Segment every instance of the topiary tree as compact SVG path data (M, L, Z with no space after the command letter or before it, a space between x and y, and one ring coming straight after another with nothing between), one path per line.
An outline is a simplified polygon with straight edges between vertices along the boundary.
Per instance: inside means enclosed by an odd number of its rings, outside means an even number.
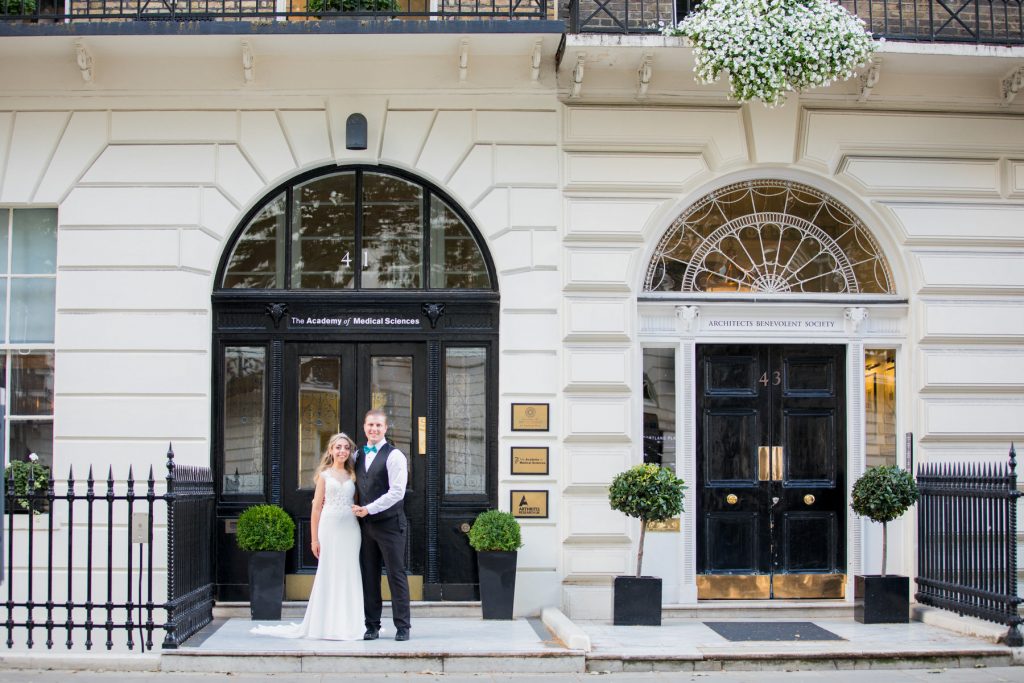
M478 515L469 532L469 542L475 551L515 551L522 547L520 524L512 514L497 510L488 510Z
M294 546L295 525L292 519L285 510L276 505L266 504L251 507L242 512L237 523L236 542L243 551L287 551Z
M641 521L641 529L638 550L636 576L641 577L641 571L647 522L668 519L683 513L684 480L677 478L673 470L654 464L641 464L621 473L614 478L609 488L609 499L611 508Z
M881 577L886 577L887 533L887 523L903 515L919 498L919 491L911 474L896 466L882 466L869 469L854 483L851 506L855 513L883 524L883 535Z

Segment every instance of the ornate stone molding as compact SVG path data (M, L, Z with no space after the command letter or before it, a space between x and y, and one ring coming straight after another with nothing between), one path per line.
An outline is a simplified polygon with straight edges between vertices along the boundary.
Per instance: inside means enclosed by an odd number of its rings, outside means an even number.
M285 303L270 303L265 306L265 311L268 316L270 316L274 323L275 329L279 327L280 322L288 312L288 305Z
M1002 105L1007 106L1012 103L1016 96L1024 87L1024 66L1020 66L1015 69L1001 81L1001 93Z
M863 307L852 307L844 309L844 317L850 324L853 333L858 333L862 325L869 317L869 312L867 308Z
M699 306L687 305L689 306L676 306L676 316L681 320L684 327L684 331L692 333L695 329L697 320L700 315Z
M421 308L424 315L426 315L431 324L431 329L435 329L437 322L444 313L445 311L445 303L424 303Z

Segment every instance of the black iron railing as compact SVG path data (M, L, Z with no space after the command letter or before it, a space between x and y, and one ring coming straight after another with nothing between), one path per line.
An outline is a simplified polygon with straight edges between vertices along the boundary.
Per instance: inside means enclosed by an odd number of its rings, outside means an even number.
M1024 45L1024 0L838 0L841 5L864 20L869 30L877 36L893 40ZM569 4L569 29L575 33L657 33L662 25L673 25L699 5L698 0L573 0Z
M61 23L151 21L185 22L190 21L305 21L346 19L475 20L489 19L534 20L550 18L548 0L440 0L435 4L426 0L288 0L283 4L273 0L0 0L0 20L32 21L42 23Z
M1024 644L1019 627L1022 621L1018 608L1022 601L1017 592L1017 499L1022 495L1017 489L1015 449L1011 446L1008 464L968 465L926 464L919 467L917 481L921 494L918 506L918 571L916 600L921 603L1007 625L1009 629L1003 640L1016 647Z
M85 481L76 480L70 470L66 482L49 478L45 490L15 491L13 475L5 486L6 567L6 618L3 622L8 649L22 644L32 649L41 639L49 650L62 638L67 649L80 645L90 650L101 641L107 650L124 645L130 649L151 650L163 631L163 648L175 648L212 619L213 595L212 541L214 501L213 481L209 468L177 465L171 449L167 450L167 476L157 480L151 467L146 481L136 481L131 467L126 480L117 482L110 467L105 480L96 481L91 467ZM166 556L167 594L154 581L155 562L160 563ZM166 528L166 554L154 547L157 537Z

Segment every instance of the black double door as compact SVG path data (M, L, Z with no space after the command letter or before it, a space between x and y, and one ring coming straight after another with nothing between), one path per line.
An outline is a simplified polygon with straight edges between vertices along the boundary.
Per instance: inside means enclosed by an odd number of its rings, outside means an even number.
M699 496L697 502L698 596L703 599L842 598L845 590L846 536L845 455L845 346L828 345L700 345L697 351L698 383L697 475Z
M426 494L427 407L426 345L421 343L292 343L285 346L284 363L283 442L285 446L282 461L282 505L295 518L298 528L296 542L288 560L289 598L302 600L308 593L317 562L310 549L310 522L315 473L330 436L340 431L347 433L359 446L364 442L363 417L370 408L383 409L388 417L387 439L407 456L410 471L404 508L409 522L407 565L414 598L421 598L426 561Z

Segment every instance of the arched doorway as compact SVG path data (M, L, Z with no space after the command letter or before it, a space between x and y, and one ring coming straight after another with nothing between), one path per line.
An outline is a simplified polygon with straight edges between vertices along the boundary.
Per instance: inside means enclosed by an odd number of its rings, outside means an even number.
M862 469L865 452L860 434L864 423L864 367L882 351L895 358L891 348L865 349L851 320L871 306L897 304L890 268L875 238L854 213L830 195L799 183L772 178L731 184L702 197L677 218L659 240L647 268L640 303L652 320L670 305L683 339L671 345L656 334L644 340L644 375L663 384L660 394L680 398L669 407L652 394L644 406L645 457L671 458L695 485L692 535L695 544L690 577L697 598L844 598L849 563L848 481ZM677 361L693 386L674 391Z
M218 597L222 600L247 599L246 564L234 545L232 523L246 506L259 502L279 503L297 520L297 542L287 561L287 598L303 599L308 593L317 562L309 548L309 524L314 472L329 436L341 430L362 441L362 415L372 407L388 413L388 439L407 454L411 470L405 505L410 524L408 562L413 598L464 600L477 598L475 564L463 530L481 510L496 506L496 413L498 294L493 263L472 221L445 192L406 172L380 165L318 168L272 190L253 208L230 241L217 272L213 294L214 402L213 458L218 486Z

